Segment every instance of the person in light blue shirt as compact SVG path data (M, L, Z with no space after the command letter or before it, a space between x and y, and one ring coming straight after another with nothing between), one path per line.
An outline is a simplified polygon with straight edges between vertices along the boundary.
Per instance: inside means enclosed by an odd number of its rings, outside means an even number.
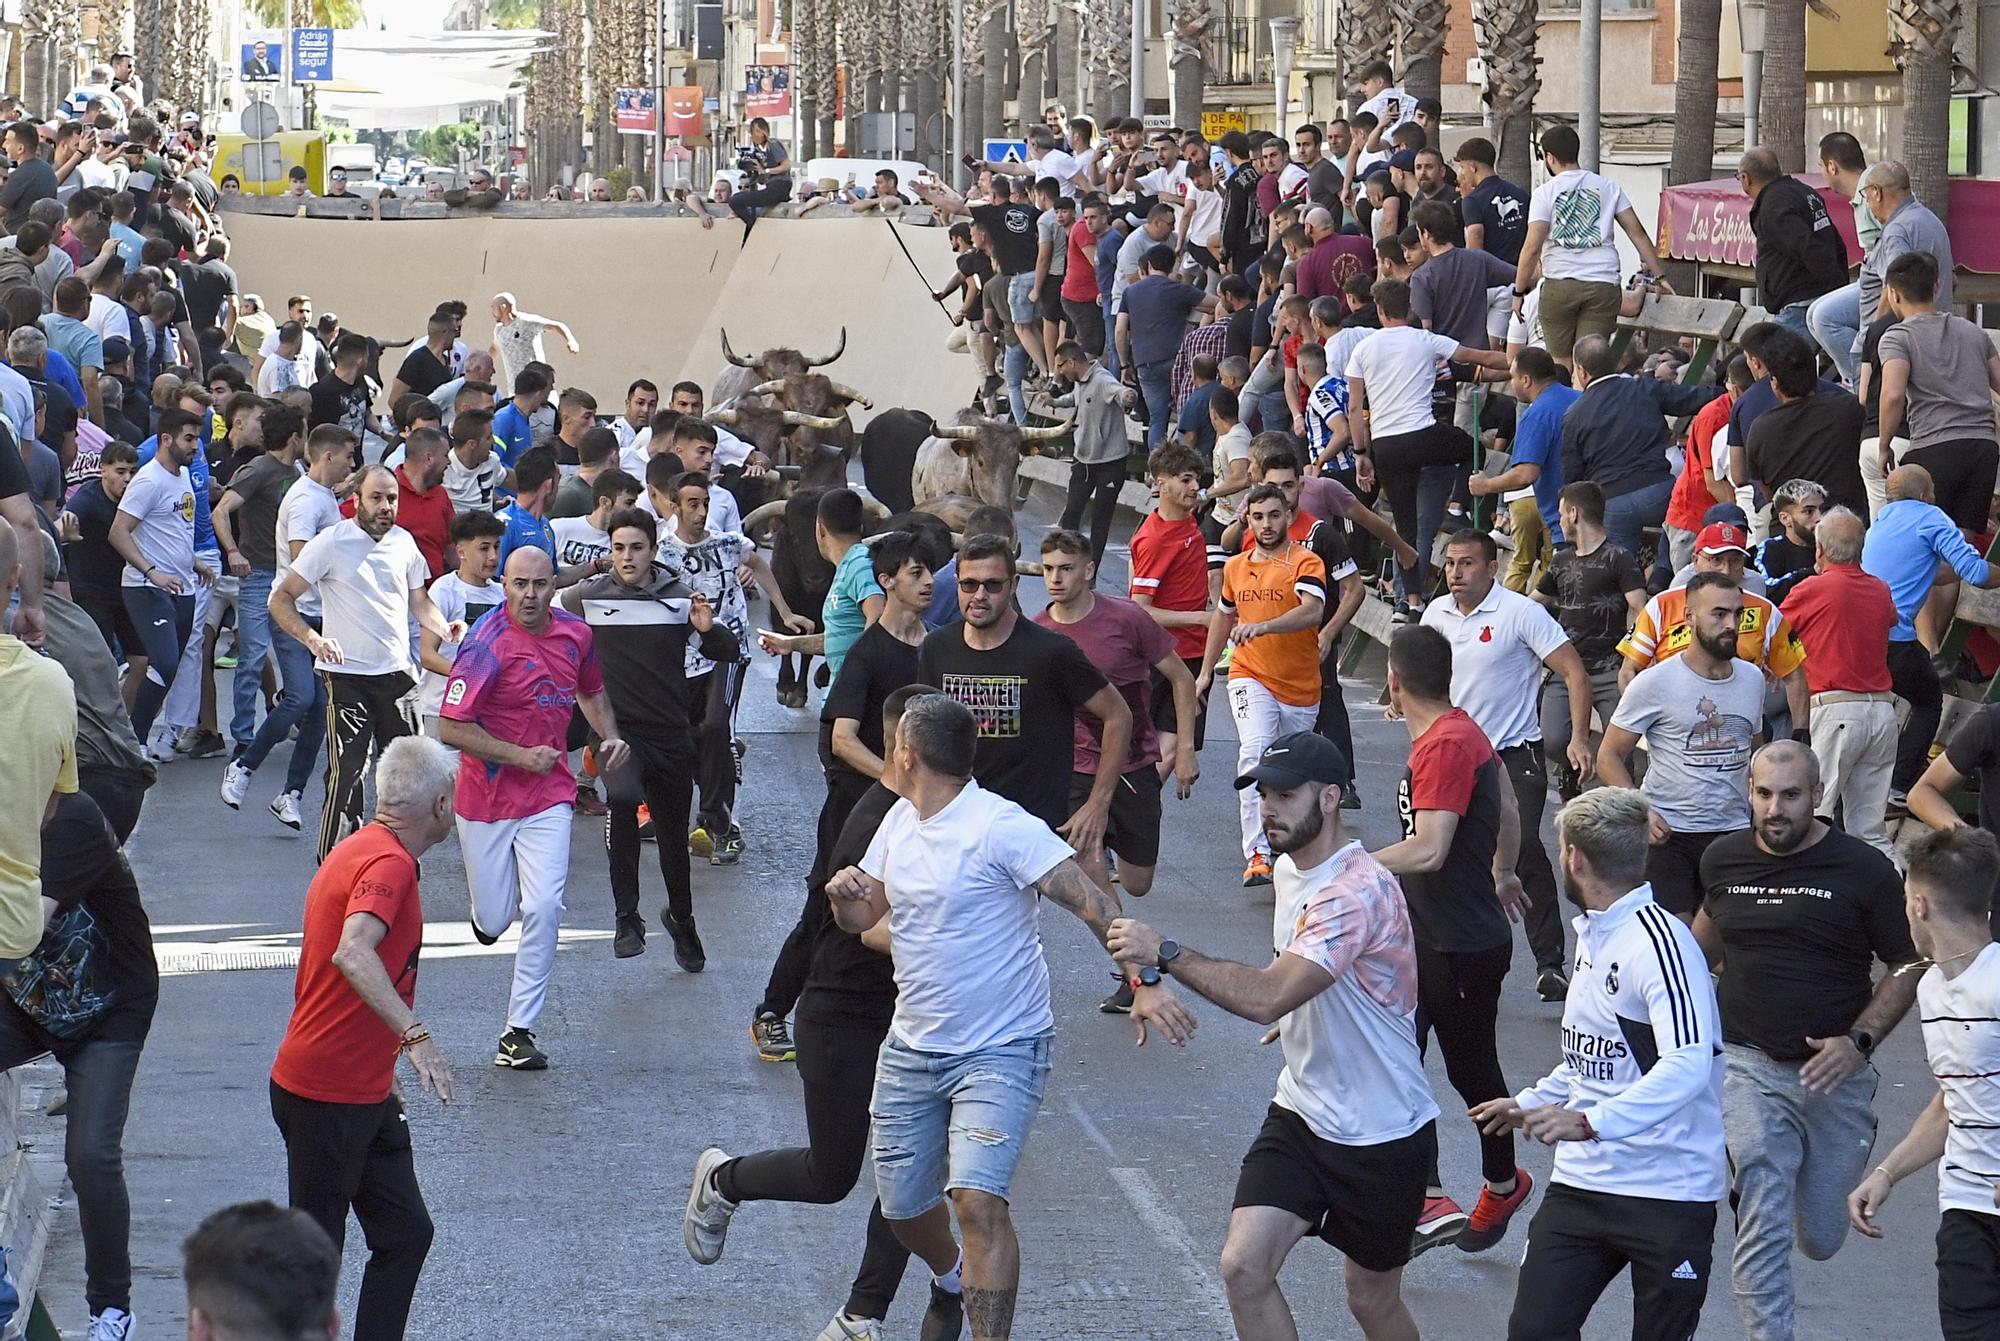
M875 577L866 544L861 541L866 517L858 494L845 488L828 491L819 501L815 525L816 537L821 553L836 565L835 574L822 607L823 651L831 678L838 676L846 654L867 626L878 618L886 600Z
M1553 555L1553 547L1564 542L1559 520L1559 496L1563 487L1563 419L1582 394L1570 385L1562 368L1541 347L1527 346L1515 356L1510 380L1516 399L1527 407L1519 412L1510 446L1510 468L1496 475L1473 474L1467 487L1476 497L1533 488L1533 510L1520 505L1525 499L1510 505L1515 547L1506 585L1515 590L1525 590L1537 558L1545 565Z
M495 491L496 503L512 498L515 494L513 471L522 455L533 447L533 418L546 402L553 385L553 372L544 365L531 364L516 375L513 398L495 413L492 427L496 443L496 451L505 473Z
M1891 784L1891 806L1901 805L1926 764L1942 713L1942 690L1929 649L1918 639L1914 621L1934 596L1945 619L1955 607L1958 582L1937 582L1939 564L1948 564L1961 580L1985 588L2000 586L2000 566L1987 563L1935 501L1934 481L1923 467L1907 465L1890 472L1885 485L1889 502L1868 530L1862 553L1862 570L1889 584L1898 619L1890 634L1887 662L1892 678L1892 691L1912 706L1900 739Z

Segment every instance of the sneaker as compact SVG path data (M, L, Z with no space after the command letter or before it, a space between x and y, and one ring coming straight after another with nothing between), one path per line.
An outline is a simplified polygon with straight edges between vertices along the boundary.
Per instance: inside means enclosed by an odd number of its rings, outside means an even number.
M1243 873L1243 887L1263 886L1272 884L1272 870L1269 858L1260 852L1252 856Z
M1552 968L1540 971L1537 980L1537 993L1543 1002L1561 1002L1566 999L1569 983L1567 976L1561 970Z
M930 1299L922 1324L919 1341L958 1341L963 1332L964 1314L962 1294L944 1289L934 1281L930 1284Z
M197 728L184 733L174 747L191 759L202 759L219 757L227 753L227 743L219 732Z
M711 866L735 865L739 863L745 846L744 839L740 828L732 824L709 858Z
M882 1321L874 1319L855 1318L843 1312L835 1315L819 1335L816 1341L883 1341L887 1334Z
M253 773L234 761L226 765L220 786L220 797L223 803L233 810L239 810L246 794Z
M1108 1014L1129 1014L1132 1008L1134 999L1132 990L1128 983L1121 982L1116 991L1099 1004L1100 1012Z
M1411 1257L1415 1257L1435 1247L1454 1241L1467 1225L1469 1218L1449 1196L1427 1197L1413 1236Z
M1391 625L1404 625L1414 622L1416 617L1408 606L1399 605L1393 611L1390 618Z
M701 973L705 968L705 952L691 917L685 920L674 917L670 912L662 910L662 921L672 940L676 962L687 973Z
M114 1307L92 1316L88 1341L127 1341L136 1335L136 1321L131 1313Z
M732 738L731 747L733 758L735 783L740 788L743 782L743 764L747 749L747 742L740 737Z
M707 858L712 856L716 850L716 843L706 823L698 823L688 836L688 847L691 854L698 857Z
M469 915L468 921L475 939L482 945L489 946L498 943L499 935L487 935L479 925L475 915Z
M710 1147L700 1153L694 1164L692 1183L684 1215L684 1242L693 1260L698 1264L711 1265L721 1259L729 1223L738 1205L723 1198L713 1185L714 1172L730 1158L720 1148Z
M772 1012L764 1012L754 1020L750 1033L761 1060L769 1062L791 1062L796 1060L796 1047L784 1018Z
M633 916L628 918L620 918L613 946L615 958L630 958L644 953L646 935L643 919Z
M1526 1170L1517 1167L1515 1171L1515 1189L1503 1196L1482 1185L1479 1198L1465 1228L1457 1235L1456 1244L1461 1250L1470 1253L1482 1252L1496 1245L1504 1235L1512 1216L1524 1203L1534 1186L1533 1180Z
M496 1066L522 1070L540 1071L548 1069L548 1055L536 1045L533 1031L517 1028L510 1028L501 1036L494 1062Z
M165 764L173 762L183 757L176 751L173 734L164 728L159 728L152 736L146 746L146 754L155 764Z
M597 817L607 816L609 812L608 804L600 797L594 787L588 784L583 784L578 787L575 797L575 808L578 813L588 816Z
M218 650L214 655L213 664L216 669L236 669L239 664L239 659L235 648L225 651Z
M270 804L268 808L273 817L296 832L303 830L299 805L300 793L288 790L280 793Z
M641 803L637 808L636 814L638 827L638 835L642 842L657 842L657 830L648 805Z

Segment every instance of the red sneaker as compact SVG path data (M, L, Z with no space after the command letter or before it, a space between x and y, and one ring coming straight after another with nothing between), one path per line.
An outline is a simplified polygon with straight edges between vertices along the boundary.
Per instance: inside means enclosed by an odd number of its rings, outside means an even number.
M1503 1196L1482 1185L1478 1201L1465 1226L1456 1239L1456 1245L1463 1251L1470 1253L1482 1252L1496 1245L1505 1234L1512 1216L1524 1203L1535 1185L1527 1170L1516 1167L1514 1190Z
M1412 1258L1443 1244L1455 1241L1468 1223L1468 1218L1460 1206L1447 1196L1426 1197L1423 1210L1413 1235Z
M1261 852L1254 854L1246 866L1242 882L1245 887L1263 886L1272 884L1272 870L1269 858Z

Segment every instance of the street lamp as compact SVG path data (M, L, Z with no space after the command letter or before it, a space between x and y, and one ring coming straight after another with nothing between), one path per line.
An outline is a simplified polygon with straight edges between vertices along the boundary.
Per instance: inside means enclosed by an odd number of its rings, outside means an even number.
M1743 61L1744 125L1744 146L1746 150L1759 142L1762 68L1766 46L1766 22L1767 12L1765 0L1737 0L1740 45Z
M1297 17L1283 16L1269 19L1273 52L1275 96L1276 130L1281 137L1290 138L1288 133L1290 83L1300 22Z

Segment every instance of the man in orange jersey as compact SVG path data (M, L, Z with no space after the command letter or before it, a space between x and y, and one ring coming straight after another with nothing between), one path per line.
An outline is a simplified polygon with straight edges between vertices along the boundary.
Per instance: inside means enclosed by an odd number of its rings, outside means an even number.
M1205 698L1226 645L1231 649L1227 693L1239 740L1238 774L1248 774L1276 738L1313 728L1321 697L1319 628L1327 597L1327 573L1321 558L1290 538L1291 510L1281 489L1268 483L1251 489L1244 508L1255 547L1226 561L1218 609L1213 615L1197 690ZM1271 859L1253 788L1238 792L1243 850L1246 857L1245 887L1271 884Z

